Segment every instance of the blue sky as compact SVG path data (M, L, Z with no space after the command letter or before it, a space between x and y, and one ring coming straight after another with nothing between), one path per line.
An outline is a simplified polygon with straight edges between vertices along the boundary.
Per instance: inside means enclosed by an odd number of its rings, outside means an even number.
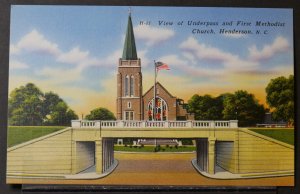
M174 95L187 101L194 94L210 94L215 96L225 92L233 92L242 88L254 94L261 103L265 103L265 88L270 79L280 76L287 76L293 73L293 21L291 9L209 8L156 7L133 7L131 9L138 56L142 62L144 92L153 84L153 60L160 60L168 64L172 70L159 72L158 80ZM118 61L121 56L123 47L129 7L111 6L29 6L13 5L11 12L10 60L10 70L9 91L28 82L33 82L45 92L50 91L58 93L79 115L86 114L92 109L100 106L108 108L115 113L116 81L116 74ZM239 35L241 34L228 35L220 34L219 30L223 28L227 30L251 30L253 34ZM283 27L259 27L255 26L256 21L276 23L284 23ZM217 26L193 26L187 25L187 21L217 23ZM192 34L193 29L208 30L213 30L215 34ZM252 26L236 26L238 21L249 22ZM159 25L159 21L174 22L171 26ZM222 22L233 22L233 26L222 26ZM149 21L151 25L140 25L140 21ZM268 34L254 34L259 29L261 33L267 30Z

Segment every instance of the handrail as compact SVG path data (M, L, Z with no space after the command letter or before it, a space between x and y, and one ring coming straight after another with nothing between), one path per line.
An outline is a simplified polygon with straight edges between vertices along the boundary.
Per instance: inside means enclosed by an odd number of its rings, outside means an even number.
M207 121L202 120L176 121L148 121L130 120L132 121L126 120L109 121L105 120L72 120L71 123L73 128L128 128L238 128L238 121L236 120L222 121L211 121L207 120Z

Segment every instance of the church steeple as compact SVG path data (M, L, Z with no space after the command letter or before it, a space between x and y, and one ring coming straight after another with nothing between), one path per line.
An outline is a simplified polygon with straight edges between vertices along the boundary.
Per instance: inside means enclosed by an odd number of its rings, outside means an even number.
M131 13L129 13L127 29L126 34L124 46L123 51L122 59L125 60L136 60L138 59L137 56L135 41L133 29L131 17Z
M129 11L128 22L122 58L119 59L118 71L117 78L117 120L143 120L142 102L143 104L142 83L141 60L137 56L135 41L132 22L131 18L130 9Z

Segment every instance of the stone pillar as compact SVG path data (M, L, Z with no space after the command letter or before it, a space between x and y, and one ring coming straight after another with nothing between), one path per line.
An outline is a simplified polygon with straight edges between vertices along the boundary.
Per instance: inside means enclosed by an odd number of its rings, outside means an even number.
M110 166L110 139L108 139L107 142L107 147L106 145L107 153L107 164L106 171Z
M201 141L199 139L197 140L196 141L196 152L197 164L200 168L202 171L203 169L201 158L201 150L202 152L201 147L202 149L201 145Z
M104 165L103 169L104 173L107 169L109 169L113 163L114 160L113 155L114 153L113 146L114 148L113 139L104 139L103 142L103 159Z
M111 162L110 165L112 165L114 161L113 157L114 153L114 149L113 151L114 145L114 140L113 139L111 140L110 153L111 153L110 158Z
M208 152L208 148L207 143L208 145L208 140L203 138L201 138L196 140L196 150L197 164L201 171L207 172L208 166L207 168Z
M208 139L202 139L202 148L203 158L202 156L203 170L206 172L208 172Z
M209 138L208 141L208 145L209 143L208 148L208 173L211 174L215 174L215 144L216 138Z
M103 165L102 167L103 161L103 149L102 145L103 141L102 143L102 138L99 138L101 139L95 141L95 157L96 173L98 174L102 174L103 170Z
M107 139L103 139L102 143L103 145L102 144L103 150L102 148L103 152L102 156L103 158L103 164L102 171L104 172L108 169L110 168L114 161L114 152L113 147L114 149L114 143L113 139L109 139L105 138Z
M102 148L103 152L103 160L102 158L104 165L103 163L103 167L102 171L105 172L107 169L108 153L107 150L107 139L103 139L102 143L103 141L103 150Z

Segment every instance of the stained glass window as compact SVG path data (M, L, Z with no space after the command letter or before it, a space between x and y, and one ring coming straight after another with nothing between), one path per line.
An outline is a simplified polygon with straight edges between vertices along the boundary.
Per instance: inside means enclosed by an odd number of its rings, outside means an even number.
M153 101L154 103L154 98L148 102L148 107L147 111L149 120L163 121L168 119L167 116L168 113L167 104L162 98L158 97L157 96L156 101L155 111L154 110ZM155 116L153 113L153 112L155 112Z

